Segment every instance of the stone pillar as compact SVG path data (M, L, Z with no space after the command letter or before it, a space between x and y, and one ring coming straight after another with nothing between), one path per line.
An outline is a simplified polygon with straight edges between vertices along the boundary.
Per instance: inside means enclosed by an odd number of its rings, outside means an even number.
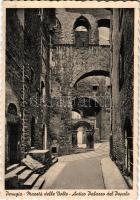
M93 130L88 130L86 131L87 137L87 148L94 148L94 135Z

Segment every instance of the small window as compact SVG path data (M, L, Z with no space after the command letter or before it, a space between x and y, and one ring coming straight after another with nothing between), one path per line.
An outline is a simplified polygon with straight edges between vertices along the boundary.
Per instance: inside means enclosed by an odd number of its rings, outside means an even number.
M99 87L98 85L93 85L92 88L93 91L96 92L98 91Z
M98 20L98 25L99 39L99 45L110 45L110 20L108 19L102 19Z
M52 153L57 153L57 148L56 147L52 147Z
M10 103L8 107L8 113L13 115L17 115L17 108L15 104L11 103Z

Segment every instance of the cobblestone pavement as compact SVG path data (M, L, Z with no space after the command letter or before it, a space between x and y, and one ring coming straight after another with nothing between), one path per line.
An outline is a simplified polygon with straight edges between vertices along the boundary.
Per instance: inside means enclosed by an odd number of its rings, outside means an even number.
M75 154L59 157L59 159L58 163L53 166L48 170L44 176L45 176L45 183L43 187L43 189L103 189L105 188L104 183L101 165L101 159L109 156L109 148L108 143L103 143L94 151L87 152L85 153Z

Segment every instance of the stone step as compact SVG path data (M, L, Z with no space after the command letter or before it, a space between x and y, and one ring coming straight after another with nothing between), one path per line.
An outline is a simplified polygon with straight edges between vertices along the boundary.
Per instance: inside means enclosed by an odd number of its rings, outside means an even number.
M9 172L9 173L5 175L5 181L16 179L17 179L17 175L15 173Z
M26 169L26 166L20 166L15 169L11 171L5 175L5 180L7 180L11 178L16 176L21 173Z
M6 168L6 173L8 173L15 169L20 165L18 164L14 164Z
M24 183L22 182L26 181L33 172L33 171L28 169L24 171L18 176L18 178L19 182Z
M21 166L15 169L16 174L18 175L24 171L27 167L24 165Z
M36 182L32 188L33 189L40 189L43 185L45 181L45 178L43 177L39 177L39 178Z
M55 157L52 161L52 164L50 165L56 164L54 163L58 162L58 158Z
M109 139L101 139L101 143L105 143L109 141Z
M5 175L5 185L6 189L15 189L19 187L18 174L22 173L26 168L26 166L20 166L16 168L11 171Z
M27 167L24 165L17 167L16 169L11 172L14 172L18 175L24 171Z
M6 177L5 182L5 189L17 189L18 185L19 185L18 180L18 179L17 175L10 174L10 176Z
M26 181L26 183L25 181L23 185L24 187L24 188L28 189L32 188L32 187L39 177L41 175L37 174L32 174Z

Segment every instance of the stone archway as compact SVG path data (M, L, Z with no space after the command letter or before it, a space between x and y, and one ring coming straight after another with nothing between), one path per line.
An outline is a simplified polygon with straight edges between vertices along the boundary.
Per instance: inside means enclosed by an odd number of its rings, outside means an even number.
M100 69L94 70L91 68L91 69L84 71L81 70L79 73L74 76L70 84L70 87L73 88L76 84L78 82L82 79L83 79L89 76L99 76L110 77L110 73L108 68L108 70L104 70Z
M91 124L85 121L80 121L76 122L76 123L72 125L72 145L73 147L77 146L78 147L93 148L94 146L94 127L91 126Z
M15 104L11 103L10 103L7 110L7 123L8 139L8 157L9 165L11 165L19 162L21 154L20 150L21 140L21 120L17 113L17 108Z

